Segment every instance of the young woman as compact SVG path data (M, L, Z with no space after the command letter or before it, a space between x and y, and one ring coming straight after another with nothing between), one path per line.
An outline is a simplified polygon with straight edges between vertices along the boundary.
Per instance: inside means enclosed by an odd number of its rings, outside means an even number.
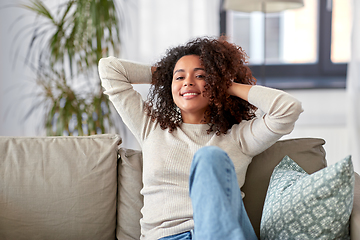
M99 63L99 71L103 86L121 117L140 143L143 153L143 188L141 192L144 197L144 205L142 209L141 230L141 239L195 239L199 240L220 239L257 239L242 202L243 195L240 190L244 183L247 168L252 158L272 145L282 136L291 132L297 119L302 110L300 102L285 92L255 85L255 80L246 64L246 55L241 48L222 39L199 38L180 46L170 49L162 59L152 67L112 57L101 59ZM134 90L132 84L147 83L152 84L148 99L144 104L141 95ZM255 116L256 108L262 111L261 116Z

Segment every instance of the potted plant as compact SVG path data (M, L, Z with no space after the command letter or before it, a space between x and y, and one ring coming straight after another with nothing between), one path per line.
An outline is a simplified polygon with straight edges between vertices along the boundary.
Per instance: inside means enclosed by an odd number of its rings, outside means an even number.
M40 107L45 108L45 115L43 119L43 125L46 129L47 135L89 135L110 132L114 127L111 115L111 109L108 98L103 94L97 70L97 66L99 59L110 54L118 55L120 50L120 9L116 4L116 0L65 0L51 11L42 0L31 0L27 3L21 4L20 7L24 8L36 15L36 20L26 27L26 31L21 31L18 35L31 33L31 41L28 46L25 64L36 72L36 82L40 89L38 96L40 102L32 107L27 115L33 114L36 109Z

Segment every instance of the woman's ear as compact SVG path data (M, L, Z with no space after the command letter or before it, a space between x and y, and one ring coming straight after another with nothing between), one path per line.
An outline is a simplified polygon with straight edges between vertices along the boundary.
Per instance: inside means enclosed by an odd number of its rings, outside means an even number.
M156 71L157 67L153 66L152 65L151 70L152 74Z

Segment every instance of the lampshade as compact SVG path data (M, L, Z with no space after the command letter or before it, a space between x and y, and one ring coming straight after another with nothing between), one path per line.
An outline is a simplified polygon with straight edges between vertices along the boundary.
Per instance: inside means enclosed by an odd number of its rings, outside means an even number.
M255 11L268 12L279 12L285 10L299 8L304 6L303 0L225 0L224 4L224 8L227 10L239 11L244 12L251 12Z

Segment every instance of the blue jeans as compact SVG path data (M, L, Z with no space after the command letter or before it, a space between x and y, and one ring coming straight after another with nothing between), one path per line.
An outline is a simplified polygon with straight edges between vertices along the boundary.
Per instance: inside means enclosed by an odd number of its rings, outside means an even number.
M217 240L221 239L232 240L258 240L256 235L246 212L242 199L233 163L226 153L220 148L212 146L202 148L196 152L191 166L190 179L190 195L193 207L194 229L194 234L193 239L198 240ZM180 240L191 239L192 234L187 232L164 238L170 240Z
M192 235L190 231L186 232L170 236L159 239L160 240L192 240Z

